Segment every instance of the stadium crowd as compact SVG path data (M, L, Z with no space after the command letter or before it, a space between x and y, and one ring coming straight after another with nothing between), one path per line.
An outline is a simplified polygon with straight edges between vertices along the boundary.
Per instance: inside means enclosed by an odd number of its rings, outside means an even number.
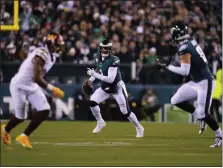
M174 21L180 20L189 26L189 32L199 43L203 49L209 61L211 68L213 61L217 60L221 65L222 47L221 37L222 33L221 1L203 1L187 0L183 1L167 0L157 0L149 1L145 0L139 1L68 1L56 1L42 0L40 1L20 1L20 13L19 20L20 30L11 32L1 32L1 41L0 45L1 51L1 59L4 61L14 61L23 60L28 51L34 46L41 45L41 39L47 32L52 30L60 32L63 36L65 41L65 52L58 62L70 62L82 64L85 63L93 63L94 56L97 52L97 47L100 41L106 38L111 39L114 45L113 53L119 57L122 63L129 63L133 61L137 61L137 73L139 74L144 64L154 65L157 55L168 56L174 56L172 61L177 61L176 50L176 46L171 42L171 38L169 30ZM1 1L1 24L12 24L13 12L11 6L10 1Z

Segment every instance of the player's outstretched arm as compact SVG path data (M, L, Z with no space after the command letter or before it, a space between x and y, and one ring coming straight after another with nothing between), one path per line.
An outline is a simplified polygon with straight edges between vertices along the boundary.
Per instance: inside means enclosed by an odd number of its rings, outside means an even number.
M108 76L104 76L104 75L98 73L93 69L88 68L87 74L91 76L92 77L94 77L102 81L109 83L113 83L115 79L117 73L118 67L109 67L108 72Z
M58 98L63 98L64 96L64 92L60 89L48 83L42 78L43 72L43 68L45 63L43 59L41 58L43 57L37 56L34 59L34 81L41 87L45 89L47 88L48 90L52 91L53 95Z
M185 53L187 54L184 54L180 56L181 62L181 66L179 67L171 65L168 65L167 67L168 71L169 69L170 71L183 76L187 76L189 74L191 65L191 54L189 53Z

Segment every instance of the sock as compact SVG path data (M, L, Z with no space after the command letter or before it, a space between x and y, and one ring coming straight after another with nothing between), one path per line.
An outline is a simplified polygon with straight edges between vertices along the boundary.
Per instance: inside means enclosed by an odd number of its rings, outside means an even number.
M222 137L222 132L221 128L218 128L215 132L214 130L216 137Z
M215 131L219 129L219 127L215 119L209 114L204 118L204 120L213 131Z
M8 133L10 133L11 130L19 124L25 120L19 119L17 118L13 115L9 121L5 128L5 131Z
M49 110L45 110L37 112L33 115L33 117L30 123L26 129L23 133L28 136L30 136L30 135L43 121L47 118L49 114Z
M97 104L97 106L91 107L90 106L92 113L97 121L103 120L102 119L102 117L100 112L100 108Z
M22 133L21 136L28 136L26 134Z
M136 116L133 112L131 112L128 118L135 126L135 127L139 127L140 125L140 124Z
M182 102L174 105L181 109L192 114L195 112L195 107L187 101L184 102Z

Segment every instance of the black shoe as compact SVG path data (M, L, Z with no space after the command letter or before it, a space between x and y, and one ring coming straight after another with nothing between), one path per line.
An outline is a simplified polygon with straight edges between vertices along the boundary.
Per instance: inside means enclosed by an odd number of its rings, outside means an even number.
M216 137L216 138L213 145L208 146L213 148L217 147L221 147L222 145L222 137Z

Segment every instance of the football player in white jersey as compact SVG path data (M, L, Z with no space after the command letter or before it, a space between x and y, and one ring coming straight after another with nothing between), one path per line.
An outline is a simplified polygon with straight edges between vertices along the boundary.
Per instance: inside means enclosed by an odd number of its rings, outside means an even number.
M30 123L23 133L16 137L16 141L26 148L33 148L29 140L29 137L34 130L48 117L50 111L50 107L44 94L41 88L51 90L53 95L57 98L64 98L64 92L60 89L46 82L43 77L51 68L54 64L56 60L56 56L58 56L63 50L64 41L61 35L57 33L52 32L47 35L43 40L43 47L39 47L34 50L28 54L28 56L20 66L19 70L11 80L10 85L10 91L12 98L15 113L6 125L2 125L2 137L4 144L11 145L10 131L20 123L24 121L25 117L25 113L24 109L26 100L38 111L34 114Z

